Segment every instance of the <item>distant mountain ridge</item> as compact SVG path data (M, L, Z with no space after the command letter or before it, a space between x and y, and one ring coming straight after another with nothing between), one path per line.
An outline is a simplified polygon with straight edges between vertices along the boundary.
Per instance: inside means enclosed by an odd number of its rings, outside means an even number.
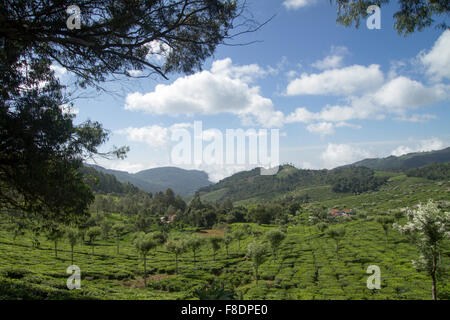
M417 168L434 163L442 163L450 161L450 147L444 149L435 151L423 152L419 152L411 153L397 157L398 156L391 156L384 158L375 158L365 159L343 167L355 166L364 167L370 168L376 170L405 170Z
M155 193L159 191L164 191L168 188L170 188L177 194L184 197L191 195L197 190L213 183L209 181L207 173L197 170L187 170L175 167L162 167L144 170L133 174L128 172L103 168L102 166L88 164L87 166L90 166L100 172L113 175L117 178L118 181L125 183L130 183L144 191Z
M278 174L271 176L261 176L258 168L252 170L239 172L214 184L204 187L199 190L202 200L213 203L223 201L228 198L234 202L243 201L247 203L264 201L268 201L288 195L318 199L332 198L343 192L358 193L368 190L374 190L385 182L387 177L398 175L411 169L422 167L435 163L441 163L450 162L450 147L442 150L428 152L412 153L398 157L394 156L380 159L367 159L348 165L329 170L324 169L318 170L299 169L291 165L281 165ZM358 191L360 185L365 190ZM434 173L444 171L436 169ZM400 173L394 171L401 171Z

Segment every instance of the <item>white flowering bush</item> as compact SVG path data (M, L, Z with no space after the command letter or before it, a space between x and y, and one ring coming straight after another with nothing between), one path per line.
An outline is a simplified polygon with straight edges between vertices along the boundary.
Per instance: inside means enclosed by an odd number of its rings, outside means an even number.
M393 224L393 228L398 230L403 234L410 235L414 235L415 241L420 253L420 257L412 262L415 268L420 271L425 271L431 276L433 284L432 291L433 295L433 299L436 299L436 274L439 266L440 248L442 240L450 238L450 212L443 212L433 200L430 200L425 204L420 203L416 209L409 209L406 211L408 222L402 226L396 223Z

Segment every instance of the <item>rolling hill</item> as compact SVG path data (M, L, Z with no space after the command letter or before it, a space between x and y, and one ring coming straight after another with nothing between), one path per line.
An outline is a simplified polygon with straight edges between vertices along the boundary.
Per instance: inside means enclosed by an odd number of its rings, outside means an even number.
M117 178L118 181L125 183L130 183L139 188L145 191L154 193L160 191L164 191L168 188L170 188L177 194L183 197L191 195L198 189L209 185L212 183L208 180L208 176L205 172L197 170L189 170L173 167L163 167L144 170L133 174L123 171L107 169L97 165L88 165L100 172L113 175Z
M308 197L315 201L339 198L344 194L356 194L371 190L375 190L389 178L406 173L411 169L427 166L433 163L441 163L450 162L450 147L442 150L429 152L413 153L398 157L392 156L380 159L366 159L350 165L340 167L330 170L309 170L299 169L289 165L283 165L275 176L261 176L258 168L252 170L237 173L220 181L216 184L199 189L202 200L212 203L230 198L234 202L241 204L247 204L275 200L285 196ZM438 169L443 171L447 167Z
M369 168L377 170L406 170L421 167L433 163L442 163L450 161L450 147L448 148L436 151L425 152L411 153L397 157L398 156L391 156L384 158L377 158L365 159L343 167L354 166L360 166Z

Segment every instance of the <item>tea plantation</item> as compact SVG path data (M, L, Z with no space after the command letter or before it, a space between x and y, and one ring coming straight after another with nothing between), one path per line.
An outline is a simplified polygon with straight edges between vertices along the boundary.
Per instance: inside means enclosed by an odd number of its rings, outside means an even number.
M176 271L175 254L168 251L166 246L160 245L150 251L147 257L147 279L145 287L143 279L144 274L143 261L139 256L133 243L134 232L127 232L120 240L120 249L118 254L114 237L96 240L91 243L81 242L74 246L74 264L81 269L81 289L68 290L66 283L69 276L65 271L71 263L71 247L65 238L59 240L56 258L53 242L42 235L38 237L40 244L36 245L30 232L15 237L4 221L0 226L0 299L199 299L210 285L221 285L239 299L431 299L431 277L422 271L417 271L411 261L418 258L418 250L407 237L391 227L387 228L387 235L379 222L379 217L395 217L400 224L406 223L406 217L395 213L429 199L439 201L444 207L449 205L450 181L433 181L400 175L390 179L379 191L373 191L357 195L344 195L338 198L313 202L304 205L286 225L260 225L253 223L236 223L205 230L192 227L170 229L169 238L184 239L194 234L206 239L241 230L245 231L241 240L233 238L227 249L222 242L214 260L210 243L206 241L198 250L195 264L192 250L187 250L178 257L178 275ZM310 222L311 212L321 210L325 212L332 208L352 208L357 214L330 220L328 228L345 227L345 233L336 252L336 242L325 230ZM449 269L450 263L450 244L447 239L441 247L440 264L441 269L438 275L437 292L438 299L450 299ZM264 242L267 249L258 270L259 282L255 281L254 265L247 253L247 245L256 239ZM276 260L264 235L272 229L281 229L285 234ZM372 265L379 266L381 273L381 289L371 289L367 288L367 268ZM108 219L121 220L121 213L112 213Z

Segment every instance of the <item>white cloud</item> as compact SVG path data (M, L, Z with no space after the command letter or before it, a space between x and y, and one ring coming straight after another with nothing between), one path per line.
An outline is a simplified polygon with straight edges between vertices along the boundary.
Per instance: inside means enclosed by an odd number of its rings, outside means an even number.
M436 119L437 118L435 115L431 114L413 114L410 116L406 116L404 115L400 117L394 118L395 120L409 122L418 123L422 123L427 122L430 120Z
M434 138L419 141L409 145L403 145L399 146L394 150L393 150L391 154L395 156L399 156L410 153L415 152L424 152L438 150L442 149L448 146L448 144L441 140L437 138L433 137Z
M75 115L79 114L79 109L72 106L66 105L68 104L64 104L60 106L60 108L63 114L71 114Z
M128 72L130 76L135 77L136 77L142 74L142 71L140 70L130 70L126 71Z
M420 58L421 61L427 69L427 74L431 76L438 81L444 78L450 79L450 30L445 30L435 43L432 49L426 54L421 55Z
M318 123L310 124L307 126L307 130L312 133L321 135L322 136L333 134L335 133L334 127L333 123L327 122L320 122Z
M407 108L415 108L426 105L429 105L441 100L445 99L447 95L445 87L441 85L437 85L433 87L426 87L419 82L401 76L390 81L381 87L374 95L374 100L381 105L390 108L398 108L402 109Z
M149 42L143 45L149 49L147 54L146 59L151 61L152 60L159 62L167 58L169 54L170 54L172 49L165 43L161 41L157 40L152 40L154 41Z
M241 66L233 66L231 58L224 58L226 59L214 61L211 68L211 73L222 76L227 77L234 79L239 79L244 82L248 83L252 82L258 78L264 77L268 72L261 68L256 64L247 65Z
M317 0L287 0L283 2L283 5L288 9L298 9L312 4L316 3Z
M210 115L224 113L229 113L237 115L245 122L249 123L253 120L266 127L282 126L285 117L282 112L274 110L274 106L271 100L262 96L259 87L248 85L251 80L262 75L261 69L253 65L240 67L234 67L229 59L214 62L212 71L204 71L187 76L179 78L169 85L160 84L155 87L154 91L144 94L137 92L127 95L125 109L158 114L181 115L206 114Z
M314 120L319 118L317 114L309 111L305 108L297 108L295 111L286 117L286 122L289 123L295 123L299 122L304 123L308 123Z
M327 70L321 73L315 74L309 74L303 73L300 78L295 79L288 84L287 90L287 94L292 96L297 95L348 95L356 93L360 93L374 90L382 85L384 78L383 74L380 70L380 65L373 64L367 67L359 65L355 65L339 69Z
M328 168L332 168L352 163L372 156L370 152L347 144L335 144L329 143L325 151L321 154L321 158L325 167Z
M49 68L55 72L55 76L59 78L66 74L67 73L67 69L58 65L52 64Z
M314 63L312 65L313 67L318 69L320 70L333 69L341 67L343 61L344 55L348 54L348 49L345 47L332 47L331 52L331 54L327 56L323 59L322 60L318 60Z
M169 133L169 129L156 125L149 126L138 128L133 128L131 127L117 131L115 132L119 134L123 134L127 135L127 140L135 142L142 142L146 143L152 147L160 147L164 145L168 142Z

